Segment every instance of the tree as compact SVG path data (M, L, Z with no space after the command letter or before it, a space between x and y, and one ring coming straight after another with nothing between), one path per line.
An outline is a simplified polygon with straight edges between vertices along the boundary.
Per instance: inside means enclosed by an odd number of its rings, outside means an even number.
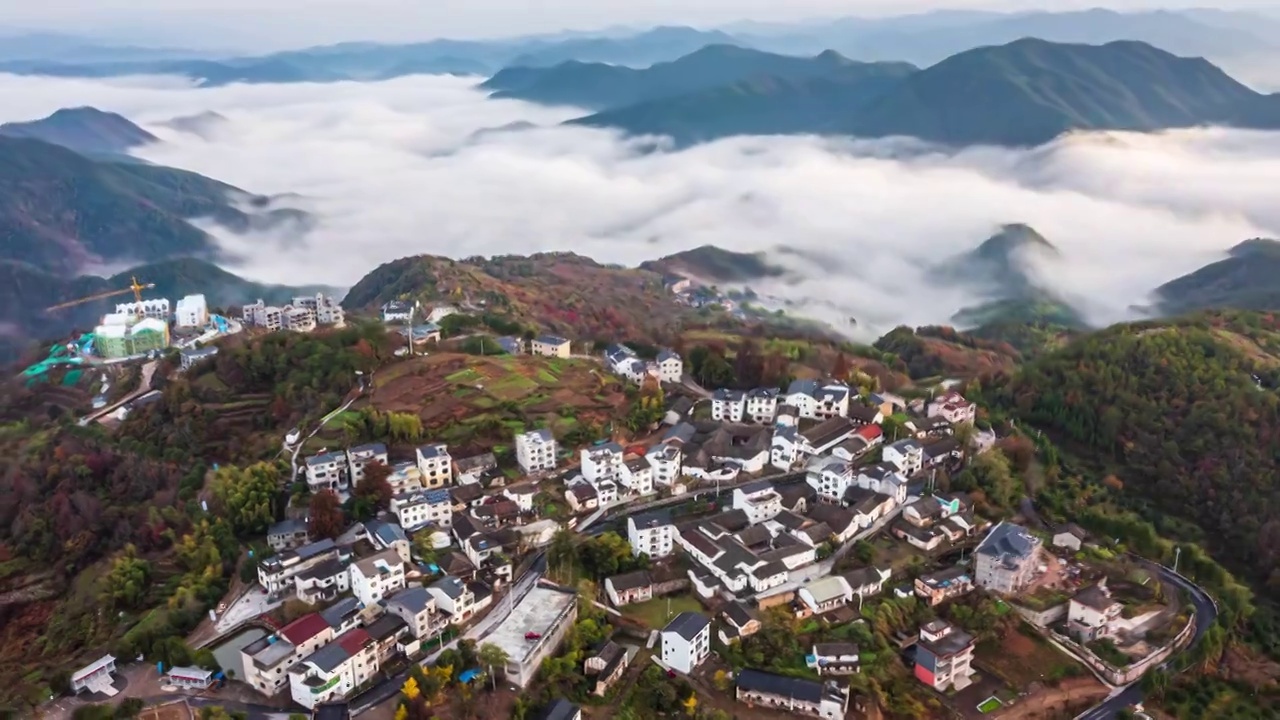
M402 686L401 693L406 698L412 702L421 696L421 691L415 678L409 677Z
M387 510L393 492L388 480L391 473L391 468L376 459L365 464L363 477L355 489L355 494L360 497L367 497L373 499L380 510Z
M263 534L275 519L274 501L281 487L280 470L275 464L262 462L242 469L232 466L221 467L215 474L210 488L216 505L220 508L237 536L244 537Z
M842 352L837 355L832 372L833 379L842 380L846 380L850 374L851 368L850 364L844 353Z
M105 580L103 591L104 598L115 608L130 609L139 607L149 589L148 583L151 573L151 564L137 556L136 547L131 544L126 546L123 553L113 561L111 569Z
M496 690L496 680L495 667L505 670L506 665L510 659L508 653L500 647L491 643L486 643L479 646L478 655L481 664L487 667L489 672L491 683L491 689Z
M437 550L431 536L434 533L426 531L421 531L414 535L412 542L413 555L422 563L427 564L434 564L437 560Z
M341 534L345 528L345 519L339 498L333 491L325 489L318 492L313 495L309 504L308 532L313 539L335 538Z
M725 670L721 669L716 671L713 677L713 684L720 692L727 692L730 688L732 684L732 680L728 673Z

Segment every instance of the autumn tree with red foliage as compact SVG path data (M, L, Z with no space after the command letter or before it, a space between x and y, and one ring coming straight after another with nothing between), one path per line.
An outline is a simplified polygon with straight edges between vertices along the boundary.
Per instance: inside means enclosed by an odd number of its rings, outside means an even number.
M345 528L345 518L338 495L330 490L323 490L313 494L309 504L308 532L313 539L335 538L342 533Z
M391 473L391 468L380 461L374 460L365 465L363 478L355 487L354 492L356 497L370 502L379 510L385 510L389 508L393 490L387 479Z

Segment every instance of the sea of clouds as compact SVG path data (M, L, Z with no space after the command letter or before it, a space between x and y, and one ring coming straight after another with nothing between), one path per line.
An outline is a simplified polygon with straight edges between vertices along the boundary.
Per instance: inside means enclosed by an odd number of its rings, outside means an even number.
M584 111L487 98L472 79L418 76L373 83L253 85L200 89L174 78L132 78L107 81L0 76L0 122L37 119L63 107L90 106L123 114L163 139L134 153L147 161L196 171L258 194L298 194L290 202L315 214L318 225L300 239L290 233L238 235L208 225L226 253L228 269L267 283L350 285L380 263L416 253L462 256L571 250L605 262L633 264L708 243L735 251L764 251L794 272L786 279L754 284L756 290L801 312L845 326L856 317L858 335L873 335L898 324L946 323L957 310L981 300L970 291L937 286L928 270L983 242L1004 223L1028 223L1060 248L1061 260L1035 268L1042 282L1071 300L1095 324L1134 318L1154 287L1223 256L1225 249L1250 237L1280 235L1280 134L1214 129L1149 134L1076 133L1034 150L975 148L948 153L907 140L843 141L805 137L739 137L678 151L604 130L559 126ZM199 134L175 131L164 121L211 110L228 119Z

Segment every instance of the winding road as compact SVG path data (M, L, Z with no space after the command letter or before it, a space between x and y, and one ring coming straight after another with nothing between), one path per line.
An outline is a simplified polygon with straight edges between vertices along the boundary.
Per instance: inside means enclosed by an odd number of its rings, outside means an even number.
M1206 592L1185 578L1162 566L1156 565L1157 570L1162 580L1175 586L1187 594L1195 608L1195 630L1189 648L1197 643L1216 620L1218 612L1215 602ZM1142 702L1145 698L1138 682L1134 682L1114 693L1105 700L1087 711L1077 716L1074 720L1109 720L1115 717L1122 711ZM1173 656L1160 667L1168 668L1182 653Z

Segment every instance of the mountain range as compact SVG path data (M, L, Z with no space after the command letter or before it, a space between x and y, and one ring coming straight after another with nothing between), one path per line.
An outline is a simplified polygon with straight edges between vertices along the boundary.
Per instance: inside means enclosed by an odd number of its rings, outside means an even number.
M1159 310L1167 314L1175 314L1210 308L1231 308L1261 310L1280 310L1280 286L1275 282L1280 275L1280 241L1269 239L1251 239L1238 244L1227 253L1227 257L1159 287L1156 291Z
M654 98L663 90L653 79L663 76L655 69L639 74L648 100L607 109L571 122L616 129L632 134L665 134L684 144L738 134L806 133L866 137L906 136L953 146L976 144L1033 146L1073 130L1124 130L1145 131L1213 124L1266 129L1280 127L1280 95L1263 95L1238 82L1205 59L1179 57L1142 42L1118 41L1099 46L1062 44L1027 38L1004 45L967 50L921 71L900 63L856 63L829 52L804 61L744 50L719 54L718 61L741 67L740 79L711 89L685 91L692 80L668 83L669 96ZM502 83L530 100L569 93L556 80L584 74L582 67L510 72ZM609 89L582 100L589 107L607 103L618 94ZM670 65L700 67L711 64L703 57L678 60ZM758 73L770 64L788 69L783 74ZM732 70L719 67L716 77L731 76ZM591 85L578 85L578 93L594 92Z
M1210 10L1127 12L1095 9L1082 11L1004 13L969 11L943 11L875 18L851 17L787 24L739 23L721 30L674 26L637 31L629 28L488 40L439 40L401 44L350 42L254 56L221 54L178 49L114 47L88 39L49 34L0 36L0 72L78 77L103 77L148 73L185 75L210 86L231 83L315 82L382 79L412 74L491 75L507 67L546 67L569 61L643 67L684 56L706 45L728 44L799 56L812 56L829 49L860 61L903 61L924 67L972 47L1005 44L1027 36L1065 43L1101 44L1118 40L1140 40L1181 55L1204 56L1221 63L1264 66L1280 52L1280 21L1258 13Z

